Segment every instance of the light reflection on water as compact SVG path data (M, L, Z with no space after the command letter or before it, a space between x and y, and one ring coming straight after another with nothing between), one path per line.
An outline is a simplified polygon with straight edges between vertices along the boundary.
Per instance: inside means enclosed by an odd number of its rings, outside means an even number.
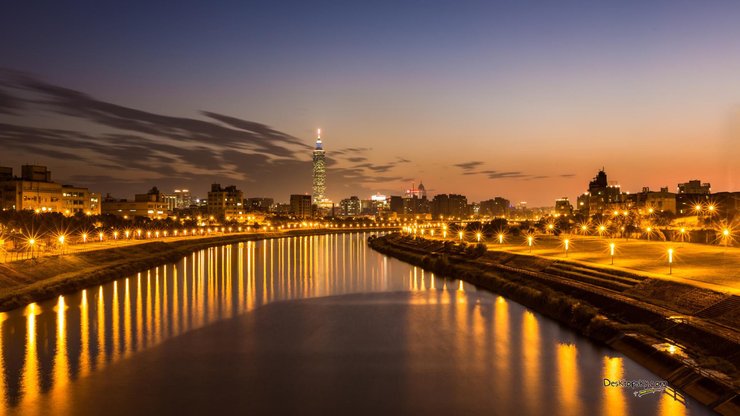
M687 408L666 395L636 399L625 389L603 388L602 379L640 378L657 379L627 358L594 345L546 319L502 297L476 291L474 287L460 281L442 279L424 270L387 258L367 248L364 233L285 238L216 247L196 252L179 261L52 301L0 314L0 406L24 414L42 414L44 409L65 414L68 394L77 380L105 370L107 366L190 331L243 314L272 302L354 293L419 291L439 295L421 298L423 302L447 306L440 318L440 326L453 327L461 334L455 338L451 361L477 372L481 362L497 376L490 380L492 393L499 398L525 396L505 405L524 414L554 413L569 415L600 413L614 416L631 413L671 415L689 414ZM704 413L692 401L692 414Z

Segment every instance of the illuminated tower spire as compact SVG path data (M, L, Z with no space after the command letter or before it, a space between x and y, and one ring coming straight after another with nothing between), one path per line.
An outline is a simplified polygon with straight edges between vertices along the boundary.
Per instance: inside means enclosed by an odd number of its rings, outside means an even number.
M323 144L321 138L321 130L318 129L315 149L313 151L313 167L312 176L313 180L312 193L313 203L319 203L325 200L325 180L326 176L325 163L325 152L323 148Z

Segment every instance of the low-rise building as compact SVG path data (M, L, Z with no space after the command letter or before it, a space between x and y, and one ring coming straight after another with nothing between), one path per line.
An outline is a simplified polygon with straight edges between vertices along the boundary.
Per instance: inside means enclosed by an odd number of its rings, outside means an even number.
M116 215L124 218L145 217L153 219L163 219L168 217L168 207L167 203L157 188L153 187L150 191L144 194L136 194L133 202L126 199L114 199L108 194L102 203L102 213L107 214Z
M77 213L84 213L90 215L100 215L100 194L92 192L87 188L60 184L51 180L51 173L45 166L31 165L23 165L20 178L13 176L12 168L6 167L0 168L0 208L4 210L32 210L38 212L58 212L67 215L73 215Z

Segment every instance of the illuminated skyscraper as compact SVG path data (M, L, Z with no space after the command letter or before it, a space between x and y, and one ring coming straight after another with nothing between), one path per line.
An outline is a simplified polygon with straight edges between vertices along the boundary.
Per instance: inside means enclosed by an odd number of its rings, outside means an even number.
M317 204L325 201L325 192L326 188L325 183L326 176L325 157L325 152L323 148L322 141L320 136L321 132L319 128L315 148L313 151L313 180L312 191L313 203Z

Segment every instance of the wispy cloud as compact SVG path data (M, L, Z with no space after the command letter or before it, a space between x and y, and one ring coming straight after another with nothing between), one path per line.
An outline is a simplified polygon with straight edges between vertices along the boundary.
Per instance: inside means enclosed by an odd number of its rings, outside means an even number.
M75 172L55 171L55 176L100 190L127 193L140 192L155 184L164 189L186 185L204 190L214 181L239 184L248 195L275 195L276 189L285 195L310 190L312 140L303 140L259 123L209 111L200 112L201 118L167 116L99 100L81 92L47 83L27 74L3 69L0 73L0 113L13 117L0 118L0 143L6 152L24 160L39 159L69 166L69 162L74 162ZM382 164L369 163L367 153L372 149L363 147L348 147L330 152L329 183L335 184L336 189L348 183L361 192L364 185L401 180L397 175L377 175L390 173L404 159ZM331 156L346 155L345 162Z
M481 165L485 162L477 161L471 161L467 162L464 162L453 165L464 170L465 171L470 171L476 168Z

